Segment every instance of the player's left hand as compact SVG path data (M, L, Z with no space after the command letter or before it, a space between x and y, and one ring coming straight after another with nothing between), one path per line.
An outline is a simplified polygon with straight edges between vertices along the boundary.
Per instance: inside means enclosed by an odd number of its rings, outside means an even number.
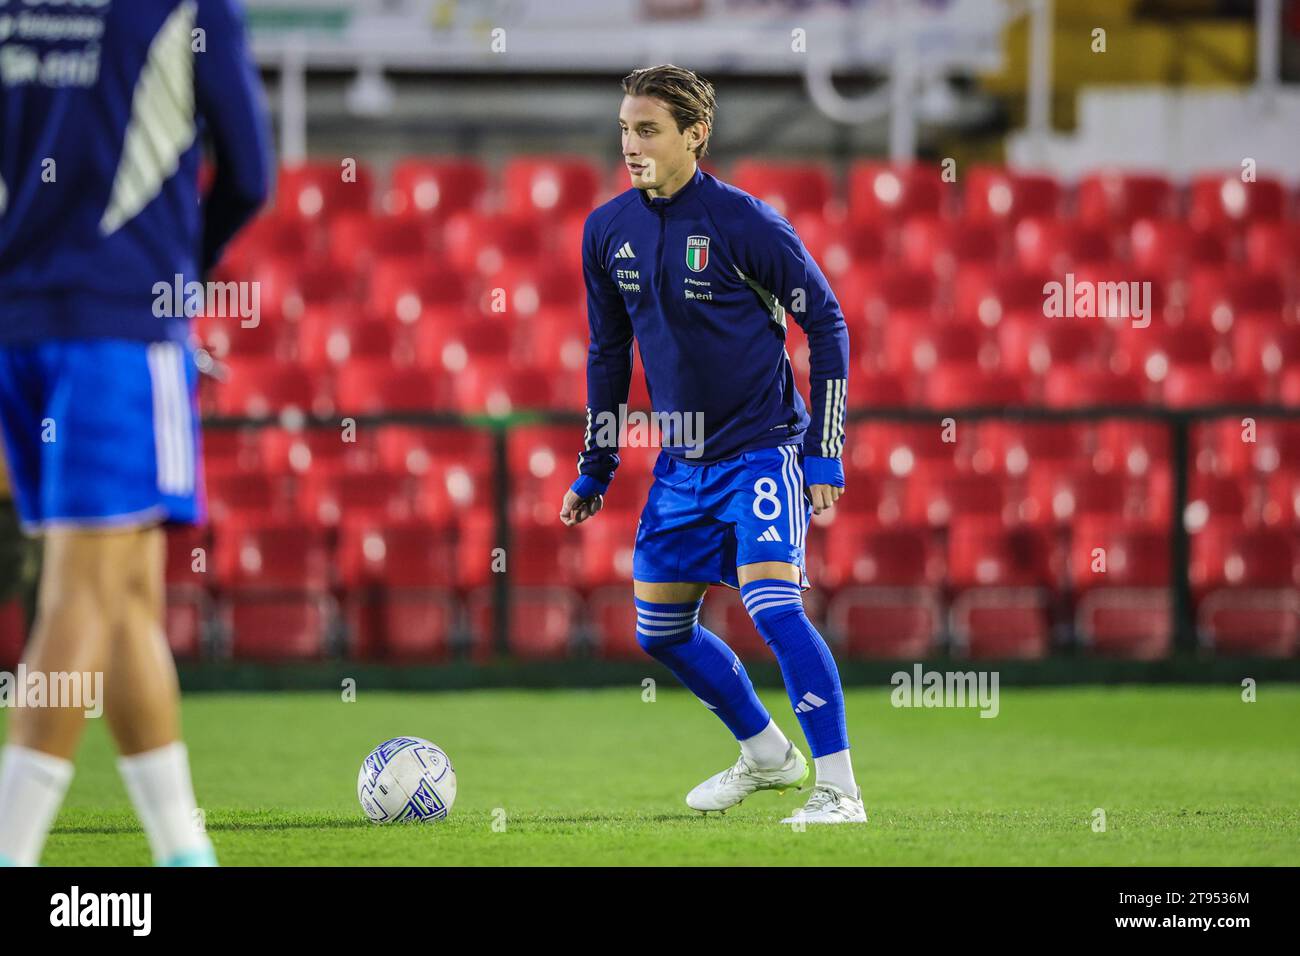
M844 492L844 488L827 484L814 484L808 486L809 495L813 508L814 514L820 514L832 507L837 500Z

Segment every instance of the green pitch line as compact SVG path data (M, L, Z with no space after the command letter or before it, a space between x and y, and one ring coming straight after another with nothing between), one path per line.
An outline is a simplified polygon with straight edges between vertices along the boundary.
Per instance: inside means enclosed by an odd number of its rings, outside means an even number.
M776 823L807 795L759 793L724 816L700 817L682 803L687 789L735 760L736 747L720 723L689 694L661 687L655 703L642 702L641 686L593 691L358 692L356 703L343 703L335 693L196 695L185 699L184 718L198 794L217 853L225 865L563 864L848 864L1300 865L1300 746L1300 687L1263 683L1256 703L1242 703L1238 686L1003 689L999 717L983 720L975 710L894 709L886 687L848 692L850 736L871 822L866 826L794 830ZM103 720L89 729L68 800L45 849L46 865L147 864L148 852L117 774ZM451 819L434 825L375 826L365 820L354 793L362 757L381 740L400 734L424 735L449 751L461 786ZM805 745L785 697L765 690L763 697L781 725ZM1096 808L1106 811L1106 833L1091 828Z

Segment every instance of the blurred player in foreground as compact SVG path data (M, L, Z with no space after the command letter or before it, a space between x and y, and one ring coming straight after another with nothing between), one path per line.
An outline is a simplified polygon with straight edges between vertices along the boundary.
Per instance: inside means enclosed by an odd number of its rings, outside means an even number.
M155 287L200 281L229 239L265 200L269 187L269 138L260 84L247 55L242 15L235 0L133 0L109 5L50 5L39 17L11 18L0 66L0 341L0 417L23 530L46 538L37 615L23 665L53 683L57 675L102 673L103 710L121 754L119 768L158 865L214 865L216 857L197 817L186 748L180 740L178 678L163 632L165 540L161 524L204 521L194 359L188 346L188 308L177 312ZM12 709L0 765L0 864L35 865L73 773L73 759L84 725L85 707L66 700ZM214 148L215 180L201 204L197 183L204 132Z
M619 121L623 154L633 187L594 211L586 221L582 246L589 319L588 424L577 479L564 498L560 517L575 525L597 514L619 462L616 423L629 395L633 339L639 344L655 415L668 427L636 536L633 573L638 641L726 724L741 746L738 761L691 790L685 802L697 811L724 811L758 790L802 787L810 775L807 759L769 717L735 652L698 622L704 593L715 582L739 589L751 618L778 660L790 699L815 758L816 784L805 807L782 822L832 823L867 822L851 764L841 684L829 647L807 618L800 593L807 587L804 543L811 513L831 508L844 489L842 456L849 341L842 313L822 273L788 222L770 206L698 169L714 125L715 98L712 86L688 70L666 65L635 71L624 79ZM798 394L785 345L788 316L807 332L811 359L811 415Z

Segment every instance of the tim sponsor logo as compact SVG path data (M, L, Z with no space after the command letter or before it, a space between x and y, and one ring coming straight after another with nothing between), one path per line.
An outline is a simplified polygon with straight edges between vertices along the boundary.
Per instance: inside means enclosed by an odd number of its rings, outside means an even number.
M77 885L73 885L68 893L57 893L51 897L50 925L56 927L129 927L135 936L148 936L151 931L151 893L82 893Z

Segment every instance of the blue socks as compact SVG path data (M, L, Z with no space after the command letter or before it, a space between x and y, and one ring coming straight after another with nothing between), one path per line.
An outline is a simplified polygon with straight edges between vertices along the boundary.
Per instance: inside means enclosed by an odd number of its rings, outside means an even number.
M788 694L815 758L833 754L848 748L843 695L838 671L828 646L806 616L799 587L796 583L775 579L762 579L741 587L742 599L759 632L773 651L781 669Z
M746 671L736 655L719 637L700 625L698 619L702 599L690 603L658 604L638 599L634 600L637 610L637 640L645 651L668 668L686 688L718 715L737 740L745 740L761 732L769 724L770 716L756 694Z

